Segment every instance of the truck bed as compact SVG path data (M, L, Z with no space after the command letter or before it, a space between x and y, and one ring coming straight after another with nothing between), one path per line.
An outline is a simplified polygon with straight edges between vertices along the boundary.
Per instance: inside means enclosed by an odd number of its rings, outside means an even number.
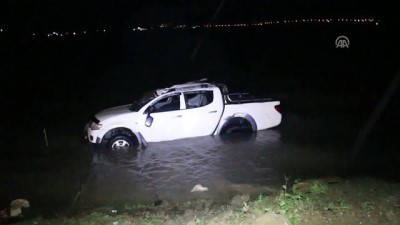
M240 104L244 103L263 102L267 102L276 101L272 98L269 98L256 96L252 95L249 93L228 93L224 94L224 100L225 104Z

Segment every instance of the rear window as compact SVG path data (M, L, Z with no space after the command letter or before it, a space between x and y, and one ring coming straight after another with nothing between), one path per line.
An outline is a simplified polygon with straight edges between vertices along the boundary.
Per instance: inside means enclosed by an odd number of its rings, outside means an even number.
M213 102L213 91L203 91L199 92L195 92L185 93L184 95L186 107L188 109L197 108L205 106Z

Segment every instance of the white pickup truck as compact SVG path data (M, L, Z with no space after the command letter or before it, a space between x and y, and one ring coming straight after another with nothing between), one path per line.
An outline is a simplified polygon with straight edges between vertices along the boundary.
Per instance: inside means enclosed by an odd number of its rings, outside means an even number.
M156 142L210 135L216 135L248 131L253 132L274 127L281 123L280 102L266 98L257 98L247 93L228 93L227 85L200 80L177 85L167 88L159 89L145 93L142 98L134 103L103 110L97 113L85 127L85 136L90 143L99 145L111 150L124 150L134 147L147 146L147 142Z

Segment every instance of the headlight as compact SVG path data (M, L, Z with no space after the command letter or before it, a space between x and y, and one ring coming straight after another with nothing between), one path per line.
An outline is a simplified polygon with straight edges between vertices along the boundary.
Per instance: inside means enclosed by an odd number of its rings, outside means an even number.
M91 130L99 130L102 126L103 125L93 122L92 122L90 126Z

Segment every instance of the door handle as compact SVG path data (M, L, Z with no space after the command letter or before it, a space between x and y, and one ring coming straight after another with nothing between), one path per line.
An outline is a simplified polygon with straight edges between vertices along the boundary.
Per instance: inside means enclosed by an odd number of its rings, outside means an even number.
M212 110L214 111L209 111L209 113L216 113L218 111L216 110Z

